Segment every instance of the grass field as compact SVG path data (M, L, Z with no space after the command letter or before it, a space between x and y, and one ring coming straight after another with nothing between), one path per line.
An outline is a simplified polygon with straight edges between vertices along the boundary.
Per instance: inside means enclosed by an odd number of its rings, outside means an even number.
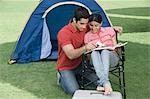
M113 13L118 14L129 15L142 16L150 16L150 13L145 13L148 12L150 9L150 7L134 7L132 8L124 8L118 9L106 10L107 13ZM140 13L139 14L139 12L140 12Z
M47 61L33 62L26 64L20 64L8 65L7 62L15 46L16 41L24 27L30 15L36 6L40 2L37 0L0 0L0 99L71 99L71 96L65 94L61 89L56 83L56 74L55 67L56 61ZM125 47L126 53L125 69L126 77L126 83L127 99L150 99L150 69L149 64L150 66L150 51L149 53L150 47L150 20L148 19L127 18L117 17L110 17L111 21L112 21L113 25L119 25L123 26L124 30L124 34L122 34L119 38L120 41L128 41L128 45ZM102 3L105 9L107 7L106 13L110 14L114 14L134 16L140 16L149 17L150 13L148 13L148 9L150 9L150 5L148 8L147 0L138 2L136 2L137 6L133 3L134 0L130 2L129 0L126 1L126 5L128 5L128 9L124 4L124 7L121 0L113 1L119 4L114 6L111 0L107 0L109 1ZM108 9L109 5L112 8L110 10Z

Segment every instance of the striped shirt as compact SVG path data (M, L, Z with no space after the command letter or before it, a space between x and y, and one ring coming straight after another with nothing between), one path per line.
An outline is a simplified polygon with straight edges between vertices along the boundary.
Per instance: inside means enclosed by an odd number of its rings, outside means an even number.
M92 33L92 31L90 31L85 34L84 41L85 44L90 43L96 44L96 42L100 42L106 45L107 46L113 46L114 45L113 42L112 37L115 36L116 33L115 32L113 28L111 27L101 27L101 29L96 33Z

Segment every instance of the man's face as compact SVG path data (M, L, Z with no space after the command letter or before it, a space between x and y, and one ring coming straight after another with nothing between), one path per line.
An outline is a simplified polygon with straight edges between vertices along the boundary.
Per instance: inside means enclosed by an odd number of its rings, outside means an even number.
M81 18L80 20L76 22L76 26L77 30L82 31L84 31L87 27L89 19L87 19Z

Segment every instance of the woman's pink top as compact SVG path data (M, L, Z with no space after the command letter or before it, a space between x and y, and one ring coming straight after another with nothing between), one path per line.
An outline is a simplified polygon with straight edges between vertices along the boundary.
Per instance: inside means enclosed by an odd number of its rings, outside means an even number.
M91 32L93 31L90 31L85 34L84 41L85 44L90 43L96 44L96 42L100 42L106 45L107 46L113 46L114 45L113 42L112 37L116 35L116 34L113 28L111 27L100 27L102 28L98 31L100 32L94 33Z

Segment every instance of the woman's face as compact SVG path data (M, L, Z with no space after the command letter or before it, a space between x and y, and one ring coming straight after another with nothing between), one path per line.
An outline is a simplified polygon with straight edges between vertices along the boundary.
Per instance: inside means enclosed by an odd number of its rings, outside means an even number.
M90 23L89 21L89 26L92 32L95 33L99 31L101 26L101 23L99 23L95 21L91 21Z

